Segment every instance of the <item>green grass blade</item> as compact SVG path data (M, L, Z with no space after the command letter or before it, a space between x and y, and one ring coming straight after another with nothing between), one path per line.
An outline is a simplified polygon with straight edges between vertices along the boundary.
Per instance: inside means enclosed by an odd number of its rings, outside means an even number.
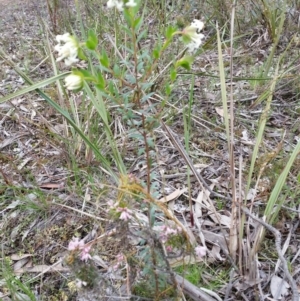
M38 83L34 84L32 80L16 66L11 60L7 58L7 56L4 51L0 47L0 54L14 69L27 83L31 84L31 86L16 92L5 97L0 99L0 103L4 102L13 98L35 90L42 97L59 113L60 113L82 138L85 142L93 151L97 158L101 161L102 165L100 168L114 179L117 184L119 180L117 175L113 171L109 162L101 153L97 147L90 141L76 124L67 111L63 109L54 101L47 95L41 90L39 88L65 77L71 72L67 72Z
M218 54L219 70L220 74L221 92L222 101L224 116L225 126L227 139L228 145L228 151L230 148L230 135L229 122L229 118L227 104L227 97L226 84L223 60L222 53L222 46L221 42L219 29L217 25L217 36L218 50Z
M15 98L28 93L29 92L42 88L58 80L62 79L67 76L66 75L70 74L70 72L66 72L52 77L45 80L32 85L18 91L14 93L8 95L2 98L0 98L0 103L2 103L14 98Z
M266 221L270 223L271 224L273 223L275 218L276 218L276 214L272 214L273 209L277 202L278 197L282 190L283 186L285 183L290 170L297 156L299 155L300 151L300 140L299 140L288 161L284 169L280 175L272 191L265 209L264 216L266 217ZM281 209L279 208L278 208L277 212Z
M113 133L111 131L108 121L107 111L101 94L97 89L96 94L96 96L87 83L85 81L84 86L84 88L87 94L91 100L95 108L102 120L104 125L104 129L106 133L106 136L111 147L113 153L113 157L120 173L125 174L126 174L126 168L123 162L121 154L119 152L116 144L113 137Z
M256 142L253 150L250 167L248 177L246 192L245 196L249 190L251 184L252 176L254 170L254 166L257 158L258 156L259 148L262 142L263 138L263 136L266 124L268 115L270 110L273 97L273 93L275 89L277 78L278 70L279 66L277 65L274 78L270 86L270 92L267 98L266 105L262 113L259 126L257 135L256 136Z

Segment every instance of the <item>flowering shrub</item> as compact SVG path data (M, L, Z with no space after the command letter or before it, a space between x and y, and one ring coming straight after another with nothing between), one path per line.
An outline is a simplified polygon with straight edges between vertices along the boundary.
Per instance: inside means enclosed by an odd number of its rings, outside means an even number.
M119 218L122 220L127 221L132 218L132 210L129 209L125 207L126 208L118 207L117 210L119 212L121 212L121 214Z
M86 261L89 259L91 259L91 255L89 254L91 247L90 245L85 245L84 241L83 240L79 240L79 238L74 238L69 242L68 249L70 251L80 251L80 258L82 261Z
M182 226L176 224L177 221L158 203L148 195L150 199L146 200L145 197L147 193L137 180L129 174L128 178L123 176L116 202L111 200L107 202L109 215L115 222L118 239L122 241L122 248L120 253L116 255L115 260L110 269L111 272L121 274L127 271L135 271L135 284L142 285L145 290L150 291L155 287L155 294L162 291L168 290L172 270L169 263L169 258L180 258L183 254L192 253L199 258L203 258L206 254L206 247L197 246L193 249L189 241L188 236ZM69 243L68 250L76 255L82 263L92 259L90 253L92 244L86 245L84 241L74 237ZM85 267L75 265L77 278L77 287L89 286L94 272L93 266L89 265L89 270ZM139 219L132 207L144 208L142 207L148 204L149 221L152 221L152 226ZM137 252L130 251L129 241L133 238L141 242L145 241L148 243L139 247ZM162 223L156 220L156 213L164 213L166 218L173 219L171 226L168 222ZM176 287L176 282L171 282L171 286ZM131 274L126 276L134 279Z
M198 246L193 250L187 234L175 217L161 204L156 199L159 193L153 180L157 176L152 172L153 162L152 156L155 152L153 136L153 131L157 128L164 113L164 105L171 94L178 68L190 69L193 60L193 56L202 43L204 36L201 32L204 26L203 22L199 20L194 20L182 30L172 27L166 29L164 42L157 41L151 52L146 49L140 50L139 41L146 35L143 26L143 17L138 14L139 0L129 0L125 1L109 0L107 4L107 9L115 9L119 13L124 15L125 24L122 28L128 39L126 47L118 44L118 49L111 40L116 52L121 54L121 49L128 55L117 62L111 59L104 49L99 50L98 36L95 31L90 30L86 40L78 43L76 38L67 33L57 36L55 49L58 53L57 61L64 61L66 66L74 66L71 73L65 77L65 88L73 92L83 89L88 96L102 120L104 131L112 151L112 160L116 165L120 175L118 179L119 191L116 199L108 202L108 212L115 223L121 237L125 232L124 249L117 255L113 270L129 266L131 271L138 271L139 282L144 281L158 296L160 291L164 291L172 274L169 262L169 257L179 257L186 253L192 253L199 257L204 257L206 253L206 248ZM104 102L113 103L129 128L129 139L137 140L139 146L138 155L145 157L147 172L147 177L145 181L136 179L133 175L127 175L121 156L114 142L109 122L109 113ZM156 104L148 105L148 100L154 95L153 88L156 84L154 75L160 60L166 51L176 40L177 35L188 53L178 60L174 55L168 68L169 75L165 83L165 95L161 96L162 101ZM82 240L75 238L69 243L68 250L76 254L83 263L88 263L91 258L90 252L93 244L86 245ZM125 248L133 237L144 243L136 253L130 254ZM87 68L75 68L80 59L88 61ZM88 285L88 281L80 274L78 285ZM137 214L137 209L147 213L147 222L141 218L141 213ZM159 221L157 217L157 213L164 218L165 222ZM172 220L172 225L167 224L167 220ZM175 279L172 286L176 287Z

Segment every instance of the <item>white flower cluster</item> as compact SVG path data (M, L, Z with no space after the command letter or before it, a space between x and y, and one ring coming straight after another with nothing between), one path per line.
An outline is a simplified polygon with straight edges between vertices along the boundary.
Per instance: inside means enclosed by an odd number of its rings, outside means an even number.
M79 47L78 43L75 38L68 33L64 33L66 34L56 36L56 39L58 43L54 48L58 53L58 58L55 60L58 61L64 60L64 62L67 66L71 66L74 63L78 62L80 60L77 58L78 52L78 47ZM69 90L79 90L83 85L83 79L80 75L74 74L72 73L65 78L65 87Z
M64 59L65 65L69 66L79 61L77 57L78 53L78 44L75 38L70 35L69 33L65 33L65 34L56 36L56 39L58 43L55 47L54 49L58 52L58 57L56 61L60 61Z
M203 40L205 36L199 32L203 29L204 25L204 24L202 21L195 19L194 21L190 23L192 24L184 29L184 34L188 36L190 38L190 42L187 44L188 50L188 52L193 53L199 48L202 43L202 39Z
M76 90L80 89L83 85L83 80L81 76L79 75L73 74L69 74L65 79L65 87L69 90Z
M118 11L123 11L123 8L124 4L123 0L109 0L107 3L107 7L110 8L116 7ZM130 0L125 3L125 6L130 7L135 7L137 5L135 1L136 0Z

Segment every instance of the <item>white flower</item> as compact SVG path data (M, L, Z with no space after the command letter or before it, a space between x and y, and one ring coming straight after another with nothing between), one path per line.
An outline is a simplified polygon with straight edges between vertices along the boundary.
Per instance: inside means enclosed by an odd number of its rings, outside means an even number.
M65 79L65 87L69 90L76 90L81 88L83 84L82 77L80 75L70 74Z
M107 7L110 8L116 7L119 11L122 11L123 9L123 1L113 0L109 0L107 3Z
M66 61L64 61L67 66L69 66L79 61L77 58L78 52L78 44L75 38L70 35L69 33L65 33L65 34L56 36L56 39L58 43L54 48L58 53L58 57L56 61L60 61L64 59Z
M195 248L195 254L200 258L204 257L206 255L206 251L207 251L206 247L198 246Z
M82 288L82 286L87 286L88 283L79 279L76 279L76 287L78 288Z
M134 7L138 4L136 2L135 4L135 0L129 0L125 5L128 7Z
M197 32L198 34L204 27L204 23L202 21L195 19L191 22L191 27L192 27L196 28L199 32Z
M200 46L202 43L203 38L204 40L204 35L199 32L204 28L204 24L202 21L195 19L191 24L191 25L187 27L183 30L183 34L188 37L190 41L189 42L187 45L188 50L190 53L194 53Z

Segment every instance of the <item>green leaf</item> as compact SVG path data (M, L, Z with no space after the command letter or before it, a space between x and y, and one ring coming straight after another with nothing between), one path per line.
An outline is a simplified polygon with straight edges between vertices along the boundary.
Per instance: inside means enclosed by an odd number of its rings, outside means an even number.
M145 148L139 148L138 151L138 156L140 156L144 154L145 152Z
M154 148L155 145L153 139L150 137L149 137L145 140L147 140L147 143L149 147Z
M58 81L56 80L62 79L71 73L69 72L65 72L67 73L60 74L56 76L49 78L43 81L37 83L25 88L18 91L14 93L8 95L2 98L0 98L0 103L6 102L7 101L16 97L18 97L27 93L41 88L47 86L52 83Z
M143 19L144 18L140 17L136 19L135 19L133 23L133 26L136 31L138 31L142 24Z
M138 42L143 38L147 37L147 35L148 29L146 29L142 31L138 36L136 42Z
M149 93L142 97L144 98L141 99L141 103L143 103L156 93L152 92L150 93Z
M191 65L193 61L193 57L189 56L185 56L179 60L175 63L175 67L177 68L179 67L183 67L185 69L189 70L191 69Z
M186 34L183 34L181 37L183 43L185 44L189 44L191 42L191 38L190 35Z
M116 94L116 90L114 86L114 83L111 81L109 81L109 91L111 95L115 95Z
M153 56L156 60L157 59L160 57L160 49L156 48L158 49L154 49L153 52Z
M86 42L86 47L91 50L95 50L98 44L98 39L94 31L95 30L90 29L88 33L88 38Z
M100 62L104 67L109 68L110 64L109 59L105 50L103 50L100 58Z
M116 77L120 77L121 73L121 72L120 68L118 64L115 64L113 68L114 76Z
M131 26L132 28L133 23L131 15L129 10L127 9L126 9L123 11L124 15L126 21L130 28Z
M172 85L168 84L166 84L165 88L165 92L166 96L170 96L170 95L172 91Z
M79 47L78 50L78 56L81 60L85 60L86 62L87 58L82 49L82 48Z
M149 211L150 215L149 213L150 217L150 225L152 228L155 222L156 216L155 211L156 213L156 206L155 206L152 204L150 204L150 213Z
M173 66L170 71L170 78L173 83L175 81L177 76L177 72L175 68Z
M100 89L100 90L105 89L106 83L104 78L102 74L100 73L98 73L97 78L97 82L96 87Z
M82 75L86 80L86 78L90 78L93 77L89 71L84 69L79 69L81 70L72 70L72 73L78 75Z
M173 34L176 30L177 29L171 26L170 26L169 27L168 26L166 30L166 34L165 34L167 39L171 39Z
M266 221L272 224L277 216L282 204L277 204L279 208L278 208L277 212L274 212L274 209L276 206L277 201L285 183L286 183L289 173L293 164L297 157L300 153L300 139L293 151L289 157L289 159L282 172L277 180L275 185L268 200L267 205L265 209L264 216L266 217Z
M162 43L160 38L158 38L158 39L155 46L154 47L153 51L152 53L154 58L157 59L159 58L161 54L160 55L162 47Z

